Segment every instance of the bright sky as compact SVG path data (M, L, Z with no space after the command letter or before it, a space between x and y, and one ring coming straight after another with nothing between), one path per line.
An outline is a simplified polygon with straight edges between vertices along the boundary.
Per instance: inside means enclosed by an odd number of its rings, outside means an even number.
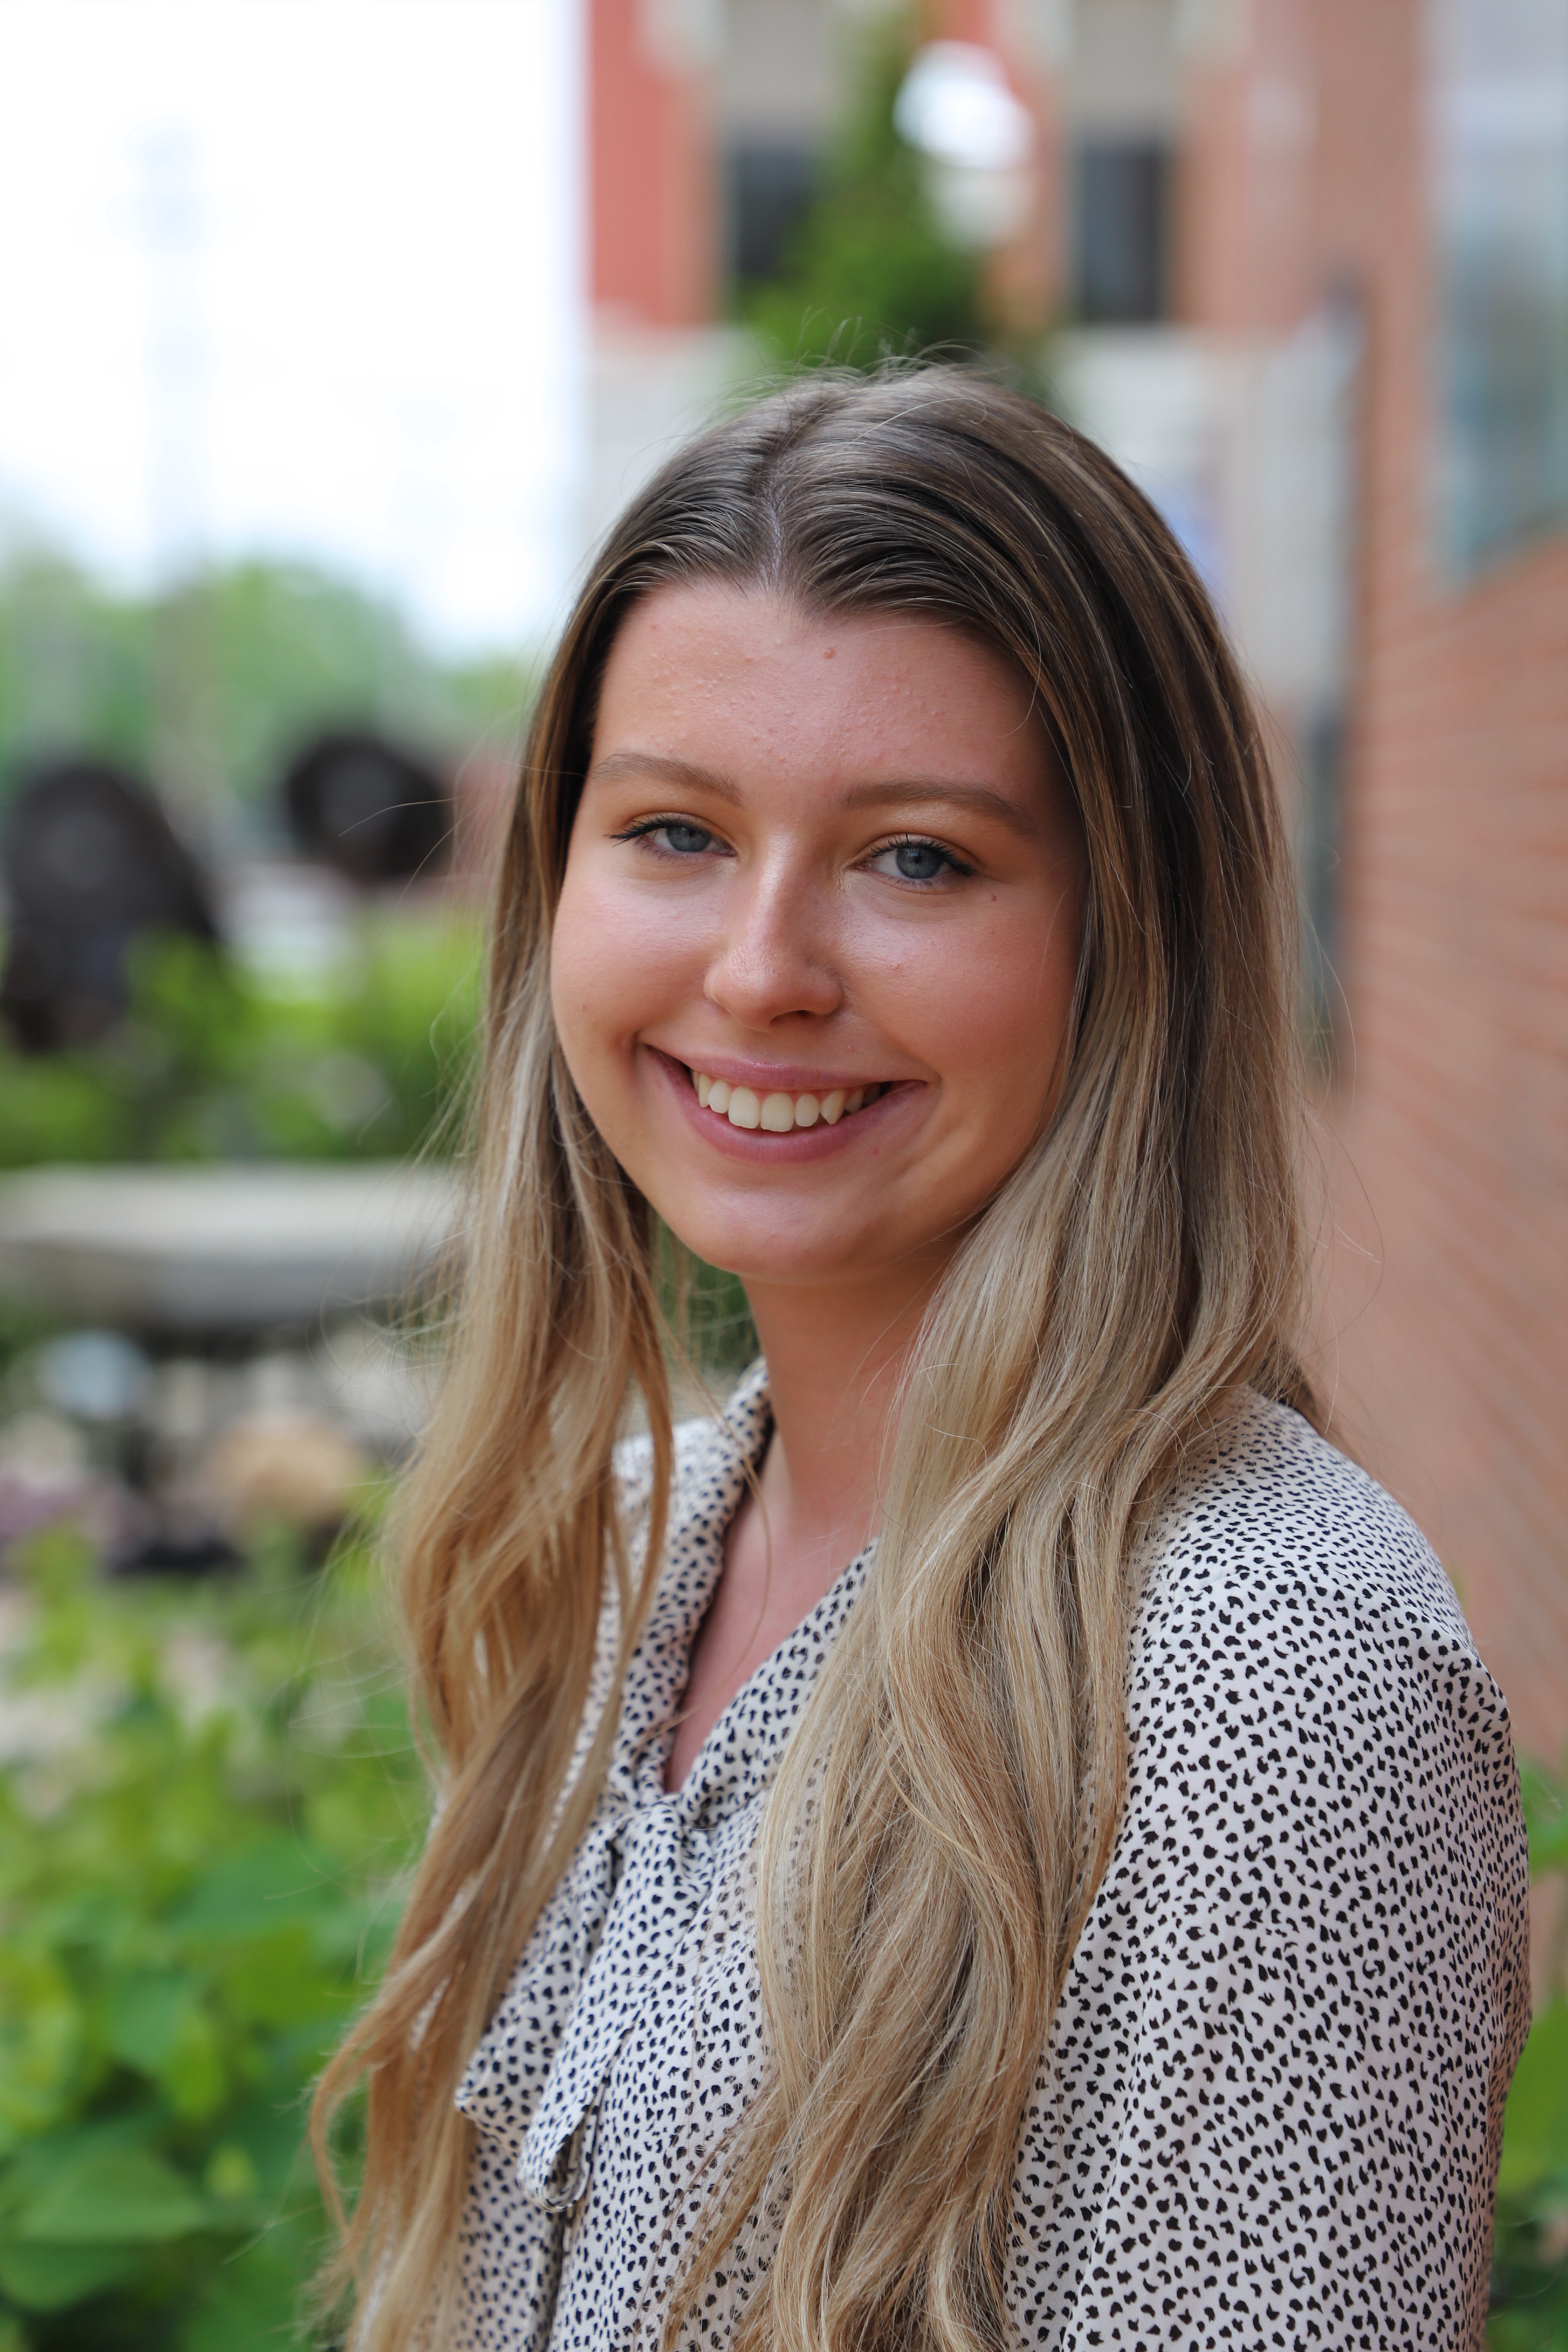
M113 578L141 581L193 543L217 553L260 548L321 558L395 594L425 630L449 647L512 643L549 624L574 555L581 475L580 0L0 0L0 518L54 538Z

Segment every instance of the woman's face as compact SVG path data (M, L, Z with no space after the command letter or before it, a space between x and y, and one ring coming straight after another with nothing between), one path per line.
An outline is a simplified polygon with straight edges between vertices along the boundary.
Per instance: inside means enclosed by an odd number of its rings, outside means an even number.
M905 614L816 620L771 593L711 583L663 588L633 609L616 637L605 675L590 770L574 823L552 942L552 996L565 1057L589 1113L617 1160L667 1223L698 1255L757 1286L887 1280L900 1290L931 1278L1040 1130L1059 1084L1081 932L1084 860L1079 829L1026 684L1000 655L936 621Z

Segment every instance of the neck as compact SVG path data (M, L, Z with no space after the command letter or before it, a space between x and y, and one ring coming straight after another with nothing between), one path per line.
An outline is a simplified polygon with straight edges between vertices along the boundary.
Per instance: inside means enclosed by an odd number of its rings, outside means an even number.
M898 1386L936 1277L928 1275L890 1298L886 1286L836 1286L830 1292L747 1286L752 1314L767 1364L774 1432L761 1481L770 1519L781 1535L805 1550L822 1549L849 1559L876 1531L886 1443Z

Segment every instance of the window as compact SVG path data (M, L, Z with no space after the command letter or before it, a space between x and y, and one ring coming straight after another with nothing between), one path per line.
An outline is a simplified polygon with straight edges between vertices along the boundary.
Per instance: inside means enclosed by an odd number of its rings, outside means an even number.
M1428 0L1427 17L1433 209L1436 256L1436 316L1434 354L1438 544L1447 567L1460 580L1568 516L1568 8L1562 0Z
M1167 302L1170 155L1165 142L1152 139L1095 136L1085 140L1076 151L1073 177L1073 299L1078 316L1090 323L1150 323L1164 317Z

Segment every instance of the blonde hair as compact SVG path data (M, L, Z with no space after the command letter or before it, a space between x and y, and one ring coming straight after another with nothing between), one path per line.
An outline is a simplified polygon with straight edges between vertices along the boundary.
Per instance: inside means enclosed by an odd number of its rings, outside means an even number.
M611 534L568 626L536 713L499 887L471 1219L458 1323L440 1405L404 1499L402 1589L417 1696L443 1763L443 1801L384 1984L321 2083L317 2139L357 2082L369 2088L365 2166L336 2276L371 2282L352 2341L372 2352L445 2340L471 2137L451 2094L601 1790L617 1706L583 1725L605 1580L616 1591L622 1669L639 1633L659 1569L671 1475L670 1409L650 1213L587 1120L554 1040L546 945L608 648L630 604L664 583L715 577L768 585L816 613L908 610L966 628L1002 650L1033 684L1086 836L1087 910L1070 1064L1050 1123L964 1241L925 1319L902 1388L873 1574L786 1752L762 1835L757 1927L770 2075L717 2162L697 2255L663 2325L671 2343L760 2203L780 2215L777 2248L744 2287L733 2341L759 2352L977 2352L1004 2341L1003 2268L1012 2158L1073 1945L1114 1841L1125 1777L1124 1685L1142 1537L1158 1501L1247 1389L1317 1413L1299 1354L1305 1294L1287 857L1254 713L1202 587L1157 512L1096 448L1031 403L962 372L803 383L712 430L670 462ZM617 1522L610 1452L632 1389L645 1400L654 1465L650 1540L636 1562Z

